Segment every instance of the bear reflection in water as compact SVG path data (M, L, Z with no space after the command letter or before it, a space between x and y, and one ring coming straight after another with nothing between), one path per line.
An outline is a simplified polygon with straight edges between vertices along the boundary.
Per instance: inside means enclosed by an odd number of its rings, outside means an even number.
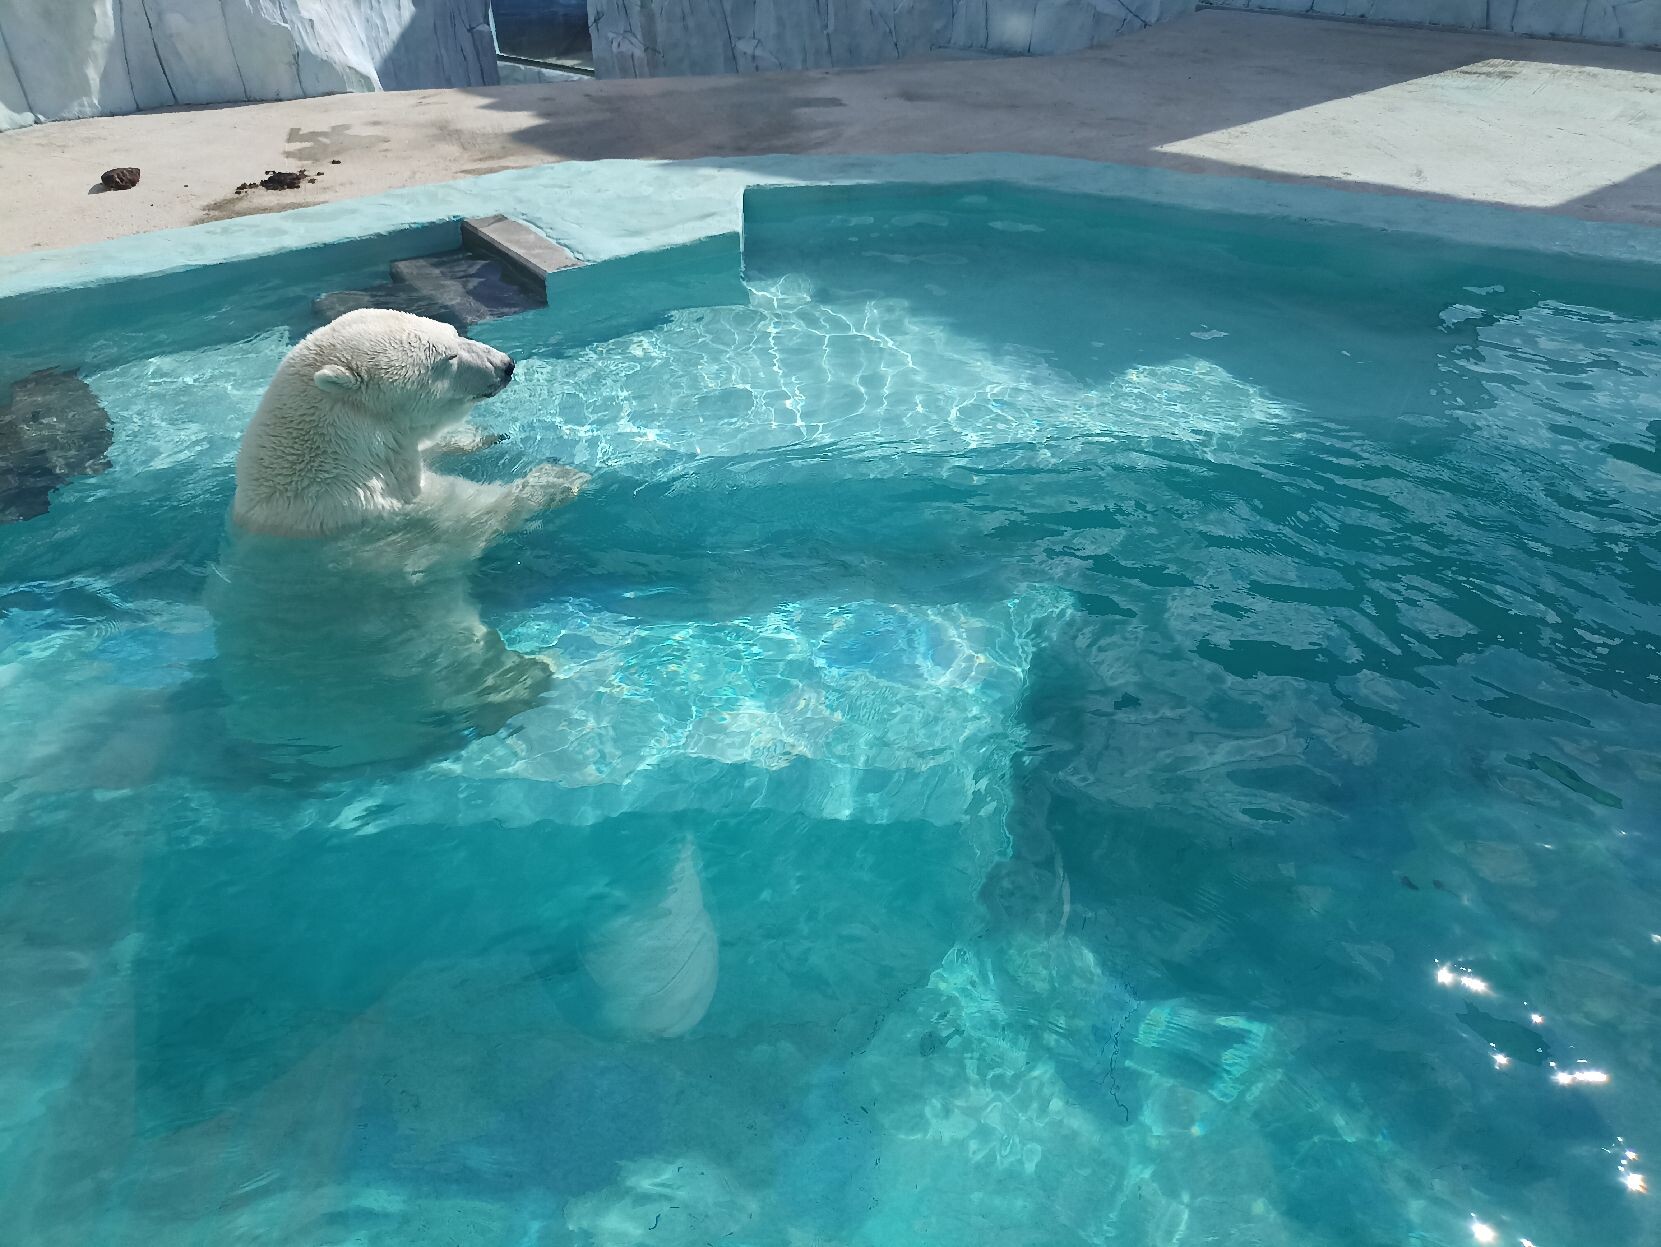
M329 769L416 760L455 748L470 736L495 733L547 691L553 673L548 659L515 653L481 619L468 591L472 559L431 540L414 524L391 531L368 531L302 542L251 534L231 535L207 593L217 632L217 668L231 735L279 761Z

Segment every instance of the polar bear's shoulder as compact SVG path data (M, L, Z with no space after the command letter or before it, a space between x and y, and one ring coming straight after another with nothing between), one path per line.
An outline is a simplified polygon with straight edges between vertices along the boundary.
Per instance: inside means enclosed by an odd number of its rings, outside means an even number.
M422 470L417 446L398 444L357 413L295 384L284 385L280 373L244 436L237 460L237 487L231 518L246 530L281 535L323 535L408 504L420 495Z

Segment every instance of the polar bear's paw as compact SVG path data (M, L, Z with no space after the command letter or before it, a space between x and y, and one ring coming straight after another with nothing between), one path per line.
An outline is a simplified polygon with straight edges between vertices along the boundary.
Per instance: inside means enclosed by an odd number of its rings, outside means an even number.
M557 464L545 463L535 466L517 485L536 509L550 509L570 503L591 479L587 473Z
M487 432L469 424L463 424L441 434L423 448L428 455L434 457L471 454L493 447L507 440L506 434Z

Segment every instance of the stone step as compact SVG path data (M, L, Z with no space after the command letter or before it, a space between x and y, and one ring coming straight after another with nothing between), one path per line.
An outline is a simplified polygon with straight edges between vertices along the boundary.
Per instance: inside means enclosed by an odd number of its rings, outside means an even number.
M463 252L393 262L390 268L394 282L408 285L434 302L454 309L464 323L470 325L546 306L540 290L534 293L516 282L507 279L499 262Z
M318 297L312 302L315 316L326 323L350 311L366 308L387 308L423 316L450 324L459 330L466 327L459 310L435 301L425 292L407 283L388 282L362 289L331 292Z
M504 275L529 289L545 302L546 280L550 273L581 264L567 249L523 223L499 214L488 217L468 219L461 223L462 246L470 253L496 260L502 267Z
M502 215L464 220L461 226L463 250L394 262L390 267L391 280L364 289L333 292L318 297L313 304L316 315L325 322L358 308L377 307L404 311L449 323L464 331L472 325L545 306L548 274L581 264L571 253L525 224Z
M460 251L395 262L390 266L392 281L361 289L332 292L313 300L314 313L327 322L350 310L367 307L390 308L446 322L464 331L468 326L545 306L545 297L507 279L499 262Z

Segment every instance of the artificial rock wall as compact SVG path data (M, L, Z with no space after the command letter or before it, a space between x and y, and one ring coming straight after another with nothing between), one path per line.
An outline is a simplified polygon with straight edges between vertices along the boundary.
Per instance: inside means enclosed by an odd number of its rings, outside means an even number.
M295 98L343 91L488 84L498 81L488 0L0 0L0 130L45 121L177 105Z
M1661 47L1661 0L1200 0L1205 7L1224 8L1348 18L1387 23L1448 27L1543 37L1570 38Z
M1194 9L1196 0L588 0L595 66L600 77L645 77L871 65L932 52L1046 54L1076 51Z
M342 91L492 84L499 78L488 0L0 0L0 130L52 120L178 105L295 98ZM1196 0L588 0L596 72L602 77L644 77L870 65L928 53L1048 54L1076 51L1195 9ZM1197 0L1200 5L1661 46L1661 0Z

